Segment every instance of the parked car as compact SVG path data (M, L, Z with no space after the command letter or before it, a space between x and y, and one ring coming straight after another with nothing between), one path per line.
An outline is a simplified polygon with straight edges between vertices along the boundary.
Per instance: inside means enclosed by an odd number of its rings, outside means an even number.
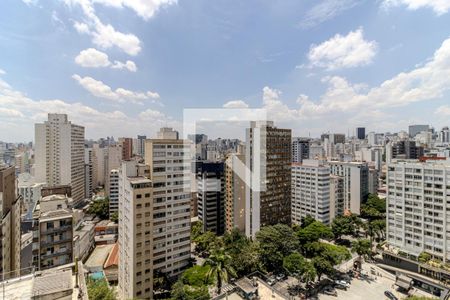
M339 284L335 284L334 287L338 289L345 290L347 290L347 287L344 285Z
M276 280L281 281L285 279L286 278L285 274L280 273L280 275L279 273L276 277Z
M272 286L276 283L276 279L275 278L271 276L271 277L268 278L267 283L271 286Z
M389 291L385 291L384 294L388 299L393 300L398 300L398 299L393 293Z
M346 288L350 287L350 285L347 281L343 280L335 280L334 284L335 283L337 285L341 285L346 287Z

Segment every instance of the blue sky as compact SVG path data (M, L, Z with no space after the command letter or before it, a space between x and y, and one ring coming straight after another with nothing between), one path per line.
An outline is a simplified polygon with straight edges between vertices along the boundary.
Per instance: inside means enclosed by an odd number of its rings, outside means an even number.
M357 126L366 126L368 131L382 132L404 130L410 123L428 123L439 129L450 121L450 1L434 0L313 0L222 1L194 0L63 0L55 1L33 0L2 0L0 7L0 141L28 141L33 139L34 132L33 123L44 121L47 112L65 112L76 123L85 126L87 139L109 135L120 136L151 135L161 126L181 127L183 108L266 108L270 117L281 127L293 128L294 135L316 135L328 131L352 133ZM231 131L218 129L210 135L233 136Z

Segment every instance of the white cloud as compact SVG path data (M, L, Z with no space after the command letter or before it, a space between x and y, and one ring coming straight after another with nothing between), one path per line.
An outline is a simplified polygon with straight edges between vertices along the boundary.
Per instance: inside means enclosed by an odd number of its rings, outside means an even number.
M22 2L28 5L36 5L38 4L38 0L22 0Z
M96 3L102 4L108 6L116 7L118 8L127 7L133 10L134 12L145 20L147 20L154 16L159 10L161 8L176 4L178 0L92 0Z
M322 23L334 18L339 15L345 11L350 9L357 5L362 1L359 0L323 0L317 4L307 11L303 19L301 20L300 25L303 28L309 28L314 27Z
M74 27L77 31L78 33L83 34L88 34L90 33L89 26L85 23L83 23L75 21L74 23Z
M0 75L4 75L7 73L2 69L0 69Z
M435 114L441 115L445 117L450 117L450 106L448 105L443 105L439 107L435 110Z
M83 67L99 68L100 67L110 67L114 69L126 69L132 72L136 72L137 68L134 62L128 59L125 63L118 61L114 61L114 64L111 63L107 54L103 52L97 50L93 48L87 48L89 49L82 50L76 58L75 57L75 62L79 65Z
M74 79L85 89L90 92L93 96L118 102L123 103L127 101L138 104L142 104L146 100L151 100L154 102L160 98L158 93L149 91L144 93L131 91L123 88L118 88L114 91L107 85L101 81L95 79L91 77L82 77L76 74L71 77Z
M126 69L132 72L136 72L137 71L137 67L135 63L132 61L128 60L124 63L123 63L119 61L114 61L114 63L111 67L111 68L116 69Z
M346 36L344 36L337 34L330 39L318 45L312 45L308 54L308 58L312 67L320 67L332 70L344 68L348 68L367 65L371 63L377 52L378 47L376 42L364 40L363 33L363 29L349 32Z
M1 138L6 141L28 141L33 140L34 124L46 120L48 113L66 113L71 121L80 125L85 126L87 138L97 138L111 135L112 134L120 136L133 136L140 132L151 136L159 128L156 126L169 126L177 128L181 127L180 123L175 121L171 117L158 112L157 110L153 110L151 122L138 122L136 121L139 116L130 116L118 110L106 111L105 109L99 110L79 102L71 103L60 99L42 100L31 99L21 92L14 89L6 82L0 79L0 132L2 132ZM148 117L148 113L143 115Z
M250 106L242 100L232 100L230 101L229 101L222 106L225 108L247 108Z
M404 5L410 10L416 10L422 8L431 8L437 15L441 15L447 13L450 9L450 1L446 0L383 0L383 7L388 8L393 6L397 6Z
M91 67L95 68L102 67L106 67L110 65L111 64L110 62L107 54L97 50L93 48L89 48L85 50L82 50L79 54L75 59L75 62L79 65L85 67Z

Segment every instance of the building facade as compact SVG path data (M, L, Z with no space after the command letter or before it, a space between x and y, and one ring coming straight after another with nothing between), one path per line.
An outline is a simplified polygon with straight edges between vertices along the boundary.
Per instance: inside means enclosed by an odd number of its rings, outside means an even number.
M298 137L297 138L293 138L292 143L292 162L299 163L300 163L305 159L309 159L310 152L309 150L310 138L306 138Z
M111 216L113 213L118 212L119 206L119 171L118 169L114 169L110 171L109 180L109 193L108 191L109 197L109 215Z
M450 234L448 230L450 226L450 161L429 161L425 162L411 161L398 161L388 165L387 180L387 203L386 230L388 243L415 257L424 251L445 262L450 261Z
M200 161L196 163L197 200L198 206L198 216L200 221L202 221L204 231L211 231L221 236L225 231L225 187L224 164L221 162L204 162Z
M15 174L15 167L11 166L9 167L0 162L0 214L1 218L0 243L0 272L2 279L12 278L20 275L20 263L21 241L20 223L21 211L20 203L21 201L20 197L16 196L15 183L16 179Z
M244 178L241 177L233 171L238 169L238 162L241 166L245 161L245 156L242 154L236 154L232 153L227 156L225 164L225 192L226 212L225 210L226 218L226 231L230 232L233 228L237 228L241 233L245 233L245 185Z
M280 223L287 224L291 224L291 165L292 157L291 130L275 128L272 121L262 122L252 122L246 133L246 161L247 171L246 180L247 184L246 189L246 236L254 236L259 231L261 227ZM260 180L255 179L252 173L259 173ZM259 189L255 189L252 185L263 183Z
M35 172L36 180L40 182L46 182L48 186L63 185L70 185L72 190L72 196L75 203L79 203L84 199L85 191L84 135L84 127L71 123L66 114L48 114L48 120L41 124L35 124Z
M319 221L325 224L330 224L330 170L329 166L325 165L323 161L315 160L304 160L303 163L292 163L292 184L291 188L292 194L291 204L292 218L292 223L300 225L302 217L310 216Z

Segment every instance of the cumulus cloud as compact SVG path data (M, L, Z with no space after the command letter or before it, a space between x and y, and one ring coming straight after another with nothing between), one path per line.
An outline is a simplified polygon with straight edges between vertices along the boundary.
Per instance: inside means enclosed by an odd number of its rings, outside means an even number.
M382 5L386 8L404 5L410 10L416 10L422 8L430 8L438 15L442 15L446 13L450 10L450 1L444 0L384 0Z
M247 108L250 106L242 100L232 100L230 101L229 101L222 106L225 108Z
M79 102L71 103L60 99L38 100L30 98L23 93L16 90L0 78L0 130L2 133L2 139L10 141L29 141L33 139L34 124L46 120L48 113L64 113L68 114L70 120L79 125L85 126L87 138L96 138L104 136L109 136L113 133L120 136L133 136L137 133L145 133L150 136L155 133L159 126L165 125L177 128L181 127L179 122L175 121L170 117L158 112L157 110L153 110L151 122L136 122L136 118L141 116L130 116L118 110L106 111L103 108L101 111ZM141 115L145 117L149 115Z
M101 81L88 76L84 77L75 74L71 77L76 80L82 87L88 91L93 95L97 97L115 101L123 103L123 102L130 101L138 104L142 104L144 100L158 100L160 97L158 93L149 91L144 93L145 92L137 92L129 90L122 88L118 88L114 91L107 85Z
M130 102L138 104L142 104L145 100L149 100L155 102L160 98L158 93L149 91L144 93L145 92L137 92L125 89L120 87L113 91L110 86L107 85L101 81L88 76L84 77L79 76L78 74L75 74L71 77L74 79L85 89L90 92L93 96L122 103L129 101Z
M334 18L357 5L362 2L359 0L323 0L318 3L308 10L303 18L300 23L300 27L305 28L309 28L314 27L318 25Z
M97 68L102 67L110 67L114 69L126 69L132 72L136 72L137 68L134 62L129 60L124 63L119 61L114 61L114 63L111 63L107 54L103 52L97 50L93 48L89 48L81 51L76 57L74 62L83 67Z
M391 123L389 119L392 111L398 107L404 107L418 102L431 101L443 98L450 89L450 38L443 42L427 62L407 72L402 72L376 86L371 87L363 83L353 83L341 76L326 76L321 81L328 87L325 93L317 99L311 99L305 95L300 95L296 102L299 106L289 107L281 98L281 91L268 87L264 87L262 100L263 106L271 118L284 122L303 122L308 121L308 127L314 126L310 122L317 120L322 131L327 124L333 124L330 128L334 126L344 126L350 124L356 125L361 120L354 117L365 112L364 118L368 125L383 126L387 130L390 126L394 127L399 125L397 116L393 116ZM438 108L435 112L440 115L450 115L450 105L445 105ZM384 117L382 125L379 121Z
M346 36L338 34L326 41L318 45L312 45L308 54L308 58L311 66L324 68L331 70L356 67L370 64L377 52L378 47L376 41L368 41L364 39L363 33L363 29L359 28L358 30L349 32Z
M133 10L137 15L141 17L145 20L147 20L154 16L160 9L177 3L177 0L145 0L147 1L139 0L93 0L94 3L98 3L104 5L118 8L127 7Z

